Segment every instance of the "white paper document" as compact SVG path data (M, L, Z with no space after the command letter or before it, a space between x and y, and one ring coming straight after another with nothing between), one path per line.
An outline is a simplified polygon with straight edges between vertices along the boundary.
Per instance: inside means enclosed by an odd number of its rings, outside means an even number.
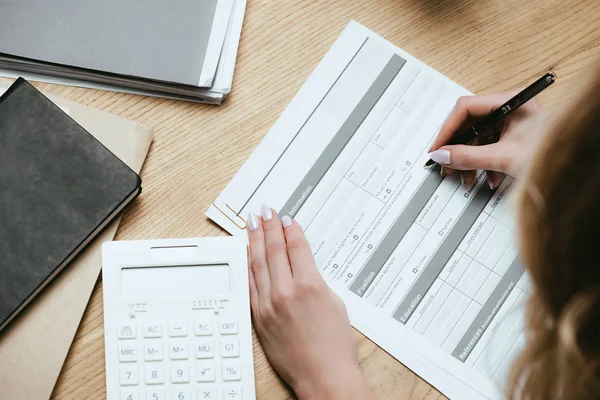
M523 344L523 304L530 287L519 260L513 232L513 220L507 199L513 180L507 177L497 190L490 190L482 171L473 185L461 185L459 176L441 177L439 167L423 168L429 147L459 96L471 93L357 23L351 22L244 166L207 211L208 216L232 234L246 237L245 218L249 211L257 212L263 203L293 217L304 227L322 275L347 305L353 326L452 399L502 398L503 383L511 362Z

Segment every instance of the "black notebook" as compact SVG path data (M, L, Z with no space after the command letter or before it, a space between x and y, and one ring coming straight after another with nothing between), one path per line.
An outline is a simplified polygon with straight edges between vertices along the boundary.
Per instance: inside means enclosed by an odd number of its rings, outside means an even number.
M141 192L141 181L139 176L57 106L23 79L18 79L0 98L0 330L6 327L13 318L112 220Z

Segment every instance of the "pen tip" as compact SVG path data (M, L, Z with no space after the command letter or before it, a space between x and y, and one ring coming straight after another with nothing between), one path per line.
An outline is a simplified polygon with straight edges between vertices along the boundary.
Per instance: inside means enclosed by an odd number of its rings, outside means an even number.
M424 167L428 167L434 164L435 163L434 161L430 159L430 160L427 161L424 165Z

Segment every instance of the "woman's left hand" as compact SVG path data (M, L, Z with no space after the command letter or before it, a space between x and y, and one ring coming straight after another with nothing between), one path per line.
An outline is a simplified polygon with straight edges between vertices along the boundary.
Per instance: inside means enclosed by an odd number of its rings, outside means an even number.
M299 399L371 399L372 395L358 364L355 341L344 304L329 288L318 271L308 242L300 225L285 215L280 221L274 210L263 206L261 210L261 218L251 213L248 219L250 278L250 297L254 323L262 345L271 363L283 379L292 387Z

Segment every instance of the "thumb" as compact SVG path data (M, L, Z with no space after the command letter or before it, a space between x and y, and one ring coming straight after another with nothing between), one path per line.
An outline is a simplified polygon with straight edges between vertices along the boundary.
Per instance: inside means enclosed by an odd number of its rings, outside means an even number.
M444 146L430 154L431 159L440 165L458 170L489 170L507 173L508 165L508 157L501 143L496 143L482 146L456 145Z

